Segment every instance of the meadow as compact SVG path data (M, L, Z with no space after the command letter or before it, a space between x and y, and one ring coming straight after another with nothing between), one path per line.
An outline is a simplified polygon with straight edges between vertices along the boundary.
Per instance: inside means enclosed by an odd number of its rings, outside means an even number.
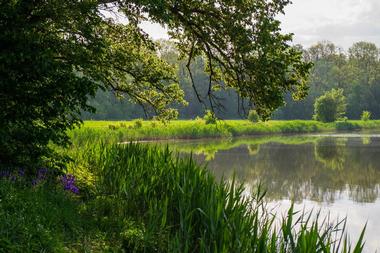
M314 215L291 208L285 217L276 217L266 208L264 187L259 186L248 195L244 193L244 187L233 180L218 182L207 168L198 164L190 157L180 157L167 148L139 143L119 144L123 141L143 139L234 136L258 133L333 131L337 125L298 121L286 122L251 123L247 121L229 121L215 125L207 125L199 121L176 121L165 125L159 122L133 121L129 122L86 122L82 128L71 131L72 145L66 149L55 149L63 155L69 155L70 159L65 162L67 176L51 173L50 177L38 174L34 180L21 174L0 173L0 249L6 252L279 252L362 252L364 244L364 228L360 237L351 241L345 230L345 220L334 222ZM377 127L380 122L349 122L363 128ZM68 175L73 175L71 182L79 191L66 187ZM191 130L198 134L191 135Z
M179 120L167 122L135 120L131 121L85 121L82 128L70 131L70 135L74 141L81 141L81 139L101 139L112 142L124 142L140 140L190 139L232 137L277 134L295 134L342 131L365 130L371 129L373 130L380 129L380 120L362 121L358 120L340 121L329 123L324 123L316 121L301 120L283 121L272 121L253 123L247 120L231 120L219 121L215 124L207 124L201 118L196 120Z

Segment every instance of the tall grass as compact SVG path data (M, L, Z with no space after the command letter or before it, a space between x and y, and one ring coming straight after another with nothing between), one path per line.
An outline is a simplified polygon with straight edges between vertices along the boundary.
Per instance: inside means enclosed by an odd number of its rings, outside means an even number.
M344 222L333 225L329 222L320 222L304 214L297 213L291 208L287 216L280 221L266 209L264 199L265 194L260 188L250 195L244 194L243 185L237 185L234 181L217 183L214 178L205 168L198 165L190 158L174 157L170 150L136 144L125 145L94 145L86 150L86 156L82 156L86 161L81 161L95 177L96 204L95 215L113 226L112 230L120 245L126 252L361 252L363 248L363 234L352 249L344 231Z
M49 182L33 187L20 181L13 182L7 179L0 179L0 252L188 252L358 252L362 252L364 243L362 234L355 245L351 246L345 231L345 221L334 223L318 218L312 219L312 214L297 213L292 207L286 217L277 217L266 208L264 199L265 193L260 187L250 194L246 193L242 185L238 185L234 180L217 182L206 168L196 164L191 157L183 158L173 155L169 149L139 144L130 144L122 145L103 143L84 142L71 150L74 159L68 166L77 178L81 195L77 196L64 191L61 186Z
M157 121L138 121L139 125L134 121L115 122L109 121L86 121L82 128L73 130L69 133L74 141L80 142L84 142L90 139L95 140L100 139L105 142L113 143L118 142L126 142L136 140L176 139L193 139L206 138L231 137L270 134L283 134L306 133L342 131L374 129L380 130L380 121L346 121L331 123L323 123L315 121L304 121L300 120L286 121L273 121L254 123L247 120L234 120L220 121L216 124L207 124L202 120L182 120L169 122L165 124Z

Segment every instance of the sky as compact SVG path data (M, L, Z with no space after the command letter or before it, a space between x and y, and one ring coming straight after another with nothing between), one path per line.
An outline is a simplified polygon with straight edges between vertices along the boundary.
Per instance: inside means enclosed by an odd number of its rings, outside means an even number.
M284 15L278 16L282 23L282 30L287 33L294 33L294 44L303 44L306 48L320 41L327 40L332 42L346 50L354 43L360 41L367 41L372 42L380 46L380 0L293 0L293 4L286 7ZM145 23L141 27L155 39L168 38L166 30L157 24Z

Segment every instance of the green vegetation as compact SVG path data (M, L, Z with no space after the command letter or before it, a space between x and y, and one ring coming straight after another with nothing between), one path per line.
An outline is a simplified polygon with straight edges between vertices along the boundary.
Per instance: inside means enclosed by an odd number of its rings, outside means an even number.
M173 105L185 105L184 91L179 87L175 64L160 57L159 44L151 40L140 27L142 21L147 20L166 26L177 51L186 62L192 86L196 88L191 72L193 62L203 57L203 69L207 74L206 97L195 92L198 101L209 101L208 105L213 109L220 106L214 91L231 89L258 108L258 113L266 118L283 103L284 93L289 92L300 99L306 95L306 83L311 64L304 61L301 51L291 46L292 34L282 34L279 21L275 17L283 11L288 1L272 2L253 1L233 2L224 0L215 5L206 0L198 1L177 1L174 7L172 0L155 1L99 0L69 1L64 0L32 2L23 0L5 1L0 14L0 43L2 47L0 54L1 65L0 70L0 160L3 165L31 167L49 163L46 158L56 160L57 156L49 147L48 143L64 146L70 142L65 130L75 128L80 122L81 111L93 111L87 100L94 96L98 90L114 92L117 97L124 97L142 106L148 115L164 119L172 119L179 116ZM115 12L130 22L123 24L107 16L104 12Z
M355 43L347 53L343 51L331 42L320 42L308 48L301 48L306 59L314 63L308 82L309 88L307 97L300 101L295 101L290 93L285 95L285 104L275 111L271 118L281 120L303 119L310 120L314 113L315 100L331 89L343 89L347 104L346 116L350 119L360 119L362 111L366 110L372 113L373 119L380 119L380 65L379 48L374 44L366 42ZM204 106L198 100L193 90L190 77L186 70L187 60L179 58L173 42L169 41L160 41L162 58L176 66L178 81L185 94L185 99L189 106L175 106L179 111L179 118L184 119L193 119L204 115ZM144 116L143 112L127 101L117 99L111 92L99 92L96 98L89 102L97 108L98 113L82 115L84 119L109 120L126 120ZM239 119L239 112L243 113L241 101L235 91L230 89L224 90L215 90L215 94L219 99L225 110L215 112L218 118L227 119ZM203 58L196 58L191 65L192 75L198 92L201 97L207 96L209 79L204 67L207 63ZM249 106L243 103L243 104L248 112ZM209 106L208 100L203 102Z
M363 245L363 237L359 238L357 245L353 248L348 247L349 243L344 234L344 223L335 224L313 222L308 214L296 214L293 209L289 210L288 216L279 221L265 210L264 196L259 188L249 197L243 196L244 187L236 185L233 179L230 183L217 183L210 172L199 166L191 158L176 158L166 149L160 149L139 144L113 145L96 144L89 138L86 143L72 146L73 162L69 164L69 170L75 173L81 189L81 195L76 196L64 191L55 184L43 182L33 188L21 178L15 183L6 178L1 179L0 189L2 198L0 212L0 248L5 251L19 252L40 251L95 251L99 252L124 250L130 252L218 252L361 252ZM343 238L335 242L334 238Z
M191 139L244 136L270 134L286 134L305 133L328 132L351 130L380 129L380 121L341 121L330 123L324 123L316 121L304 121L300 120L288 121L273 121L261 122L254 124L247 120L233 120L219 121L215 124L208 124L202 119L196 120L180 120L164 123L156 121L141 121L142 126L138 128L135 127L135 121L86 121L82 128L73 130L69 132L75 142L83 142L88 139L99 140L110 143L125 142L133 140L181 139Z
M376 128L380 123L376 121L347 121L328 124L301 121L283 122L274 121L252 124L248 121L218 122L214 110L223 108L218 92L234 92L240 106L251 105L262 120L267 120L276 109L284 104L287 95L297 100L307 97L309 72L312 66L298 46L291 46L293 34L281 34L281 23L276 19L291 1L239 1L221 0L216 3L205 0L176 1L170 0L93 0L71 1L64 0L44 1L11 0L3 2L0 14L0 210L0 252L11 252L304 252L362 252L364 230L353 249L344 233L344 222L331 225L329 221L320 223L311 219L311 215L297 214L291 207L287 217L279 221L265 209L264 196L260 188L249 196L245 196L243 186L231 181L218 183L208 171L189 158L174 157L170 150L120 142L135 140L169 138L192 138L232 136L273 133L299 133L345 129ZM98 94L108 96L108 92L142 106L144 113L158 121L145 122L140 119L129 122L88 122L82 129L78 129L83 111L94 112L88 100ZM167 122L178 117L177 109L186 105L185 94L180 85L177 70L179 63L186 67L188 88L194 89L194 97L203 107L211 109L204 118L191 122ZM140 28L143 21L149 21L165 26L175 44L175 57L164 58L171 53L162 49L165 45L155 42ZM359 59L362 48L371 52L375 49L367 44L358 44L349 53ZM129 22L123 23L113 18L107 18L111 11ZM194 77L194 66L202 68L202 74ZM367 85L376 88L377 74ZM197 79L203 79L201 85L204 92L199 94ZM365 65L377 66L377 59ZM367 69L364 76L376 71ZM259 151L253 146L252 153Z
M259 122L260 120L260 118L257 112L255 111L257 110L250 110L248 114L248 115L247 119L252 122L255 123Z
M363 111L361 116L361 120L363 121L367 121L371 119L371 114L372 116L371 112L367 111Z
M217 122L217 117L216 119L215 113L209 110L207 110L203 118L203 119L206 125L207 124L216 124Z
M223 178L229 181L233 176L237 182L244 183L248 189L254 188L259 184L264 185L267 190L266 199L276 202L285 199L290 199L301 204L305 199L320 202L322 206L327 203L333 204L343 198L338 193L346 192L347 196L353 203L348 202L347 207L360 203L376 203L378 196L378 186L380 182L380 171L377 166L380 162L380 158L375 150L378 144L378 138L373 136L369 130L353 138L351 133L341 133L339 138L323 135L311 135L263 136L241 138L182 141L175 141L161 142L164 147L168 142L171 149L184 154L194 154L194 158L199 162L208 164L209 168L218 179ZM350 224L357 223L357 219Z
M343 89L333 89L327 92L320 97L316 99L314 107L315 111L314 118L319 121L326 122L332 122L336 121L344 116L346 112L346 99L343 93Z

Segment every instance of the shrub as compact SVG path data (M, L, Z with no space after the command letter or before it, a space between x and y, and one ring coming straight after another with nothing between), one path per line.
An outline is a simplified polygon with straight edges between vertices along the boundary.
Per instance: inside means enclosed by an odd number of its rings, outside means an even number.
M141 119L137 119L135 120L134 121L134 125L133 125L135 129L141 128L143 124L143 120Z
M207 110L203 118L204 119L206 124L216 124L217 120L217 119L214 112L213 112L209 110Z
M361 120L366 121L370 120L371 118L371 112L367 111L363 111L361 116Z
M316 99L314 106L314 112L315 110L314 118L319 121L326 122L333 122L343 117L346 111L346 99L343 93L343 89L333 89L327 92L323 95Z
M117 130L119 127L115 125L110 124L109 126L108 124L108 128L111 130Z
M256 110L250 110L248 116L248 120L255 123L258 122L259 122L260 118Z

